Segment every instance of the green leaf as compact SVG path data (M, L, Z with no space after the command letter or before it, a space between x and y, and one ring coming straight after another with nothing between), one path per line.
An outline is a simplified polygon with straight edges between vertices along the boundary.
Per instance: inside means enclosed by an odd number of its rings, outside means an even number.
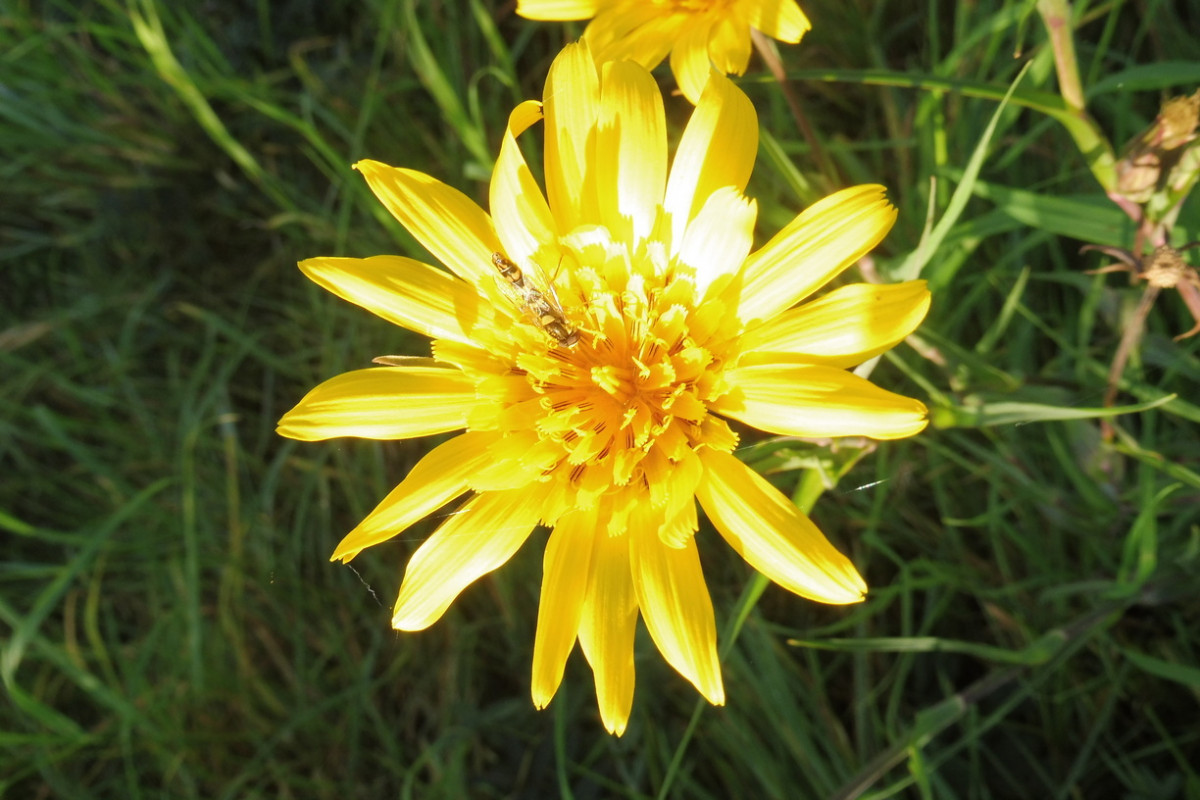
M974 191L977 196L991 201L998 211L1027 226L1056 235L1078 239L1085 242L1113 246L1127 246L1135 232L1135 224L1103 194L1055 196L976 181Z
M973 186L988 153L988 146L999 122L1004 109L1028 67L1017 76L992 116L963 172L962 180L951 197L946 209L936 225L921 240L915 250L911 252L896 270L894 276L898 280L913 280L921 274L956 223L966 206Z
M1192 61L1164 61L1156 63L1134 66L1099 80L1087 89L1086 93L1089 98L1112 92L1127 93L1159 90L1171 87L1191 87L1200 82L1200 62Z
M965 405L934 408L930 410L931 425L942 429L958 427L978 428L1063 420L1102 418L1140 412L1165 405L1176 399L1176 395L1169 395L1147 402L1134 405L1107 408L1099 407L1068 407L1016 401L1004 401L990 402L982 398L969 399Z
M1151 656L1132 649L1124 648L1120 652L1140 669L1152 675L1184 685L1195 689L1200 688L1200 668L1175 663Z

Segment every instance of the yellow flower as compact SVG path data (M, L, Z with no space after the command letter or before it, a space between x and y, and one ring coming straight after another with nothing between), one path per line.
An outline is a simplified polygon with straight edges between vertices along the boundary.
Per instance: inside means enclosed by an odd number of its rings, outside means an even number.
M652 70L670 54L672 71L684 95L695 104L708 78L711 62L725 74L743 74L749 62L751 47L750 29L754 28L779 41L796 43L812 26L794 0L518 0L516 13L529 19L562 21L592 19L583 36L599 63L629 59Z
M618 735L628 722L634 687L633 641L639 611L663 656L713 704L724 702L713 611L694 541L698 502L724 539L756 569L794 593L830 604L859 602L867 588L855 568L788 499L731 454L738 440L726 417L770 432L801 437L866 436L885 440L915 434L925 426L926 407L854 376L846 369L891 347L917 327L930 303L924 283L842 286L813 301L810 295L876 246L896 218L880 186L853 187L818 202L751 254L757 206L743 195L757 149L757 122L751 103L729 80L714 73L686 127L669 171L663 100L648 71L629 61L596 66L583 44L567 47L550 68L543 105L529 100L512 111L490 187L490 216L460 192L424 174L367 160L356 165L382 203L450 272L399 256L309 259L299 266L312 281L390 321L433 338L431 358L385 358L387 366L345 373L318 386L280 420L280 434L305 441L341 436L397 439L464 430L432 451L338 546L332 558L346 561L462 496L468 496L411 557L395 607L393 627L415 631L433 624L467 585L508 561L538 524L553 528L546 547L532 674L532 699L539 709L551 701L577 638L593 670L603 724ZM545 115L545 195L534 180L515 138Z

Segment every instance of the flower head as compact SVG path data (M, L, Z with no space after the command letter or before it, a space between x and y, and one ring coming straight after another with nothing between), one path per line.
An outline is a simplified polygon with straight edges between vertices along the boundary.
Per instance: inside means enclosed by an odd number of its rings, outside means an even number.
M909 436L926 426L924 405L861 380L846 369L893 346L918 325L930 301L923 281L889 286L849 284L812 300L811 295L876 245L896 217L880 186L849 188L815 204L752 254L756 204L743 195L758 145L753 106L730 81L714 73L686 127L669 170L662 96L647 70L629 61L596 66L584 45L572 45L555 59L543 103L525 102L512 112L490 186L490 216L462 194L424 174L365 160L357 165L379 199L450 272L399 256L309 259L300 268L317 283L390 321L433 338L432 358L386 359L388 366L346 373L319 385L279 422L281 434L307 441L339 436L397 439L462 430L430 453L337 547L333 559L348 560L459 497L468 497L411 556L394 611L393 627L414 631L433 624L467 585L509 560L538 524L548 527L531 689L538 708L550 703L576 639L593 669L602 719L614 734L625 729L634 693L633 640L639 612L664 657L714 704L725 699L717 658L714 615L696 551L697 501L724 539L755 568L794 593L830 604L859 602L867 588L855 568L790 501L731 454L739 440L727 418L771 432L804 437L859 436L887 439ZM546 132L544 195L516 145L516 137L544 117Z
M651 70L670 54L672 71L682 91L693 103L697 102L708 78L711 63L725 74L743 74L749 62L751 47L750 29L754 28L780 41L796 43L812 26L794 0L518 0L517 13L529 19L546 20L591 20L583 36L599 63L629 59Z

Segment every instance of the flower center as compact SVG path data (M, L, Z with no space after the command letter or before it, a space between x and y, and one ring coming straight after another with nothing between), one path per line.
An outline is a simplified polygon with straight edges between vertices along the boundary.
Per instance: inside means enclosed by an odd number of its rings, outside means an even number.
M560 454L544 477L564 483L571 502L586 505L596 497L628 487L648 488L658 474L694 457L696 447L709 446L729 451L737 438L723 421L709 414L707 404L725 390L721 372L727 360L724 343L735 339L736 320L712 304L697 303L695 283L689 268L666 269L649 257L629 259L622 256L610 258L598 267L583 266L560 275L556 292L579 341L568 347L528 325L516 362L539 397L539 414L534 424L543 445L554 444Z

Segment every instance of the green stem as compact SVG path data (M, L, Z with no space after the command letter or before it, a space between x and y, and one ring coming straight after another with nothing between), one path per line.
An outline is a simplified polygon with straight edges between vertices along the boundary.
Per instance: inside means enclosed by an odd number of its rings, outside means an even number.
M1080 114L1084 113L1084 96L1073 43L1073 32L1069 0L1038 0L1037 9L1047 29L1053 51L1060 92L1064 100L1071 109Z
M1065 107L1063 116L1058 119L1068 130L1103 189L1111 194L1116 187L1115 163L1111 146L1087 113L1074 45L1072 15L1069 0L1038 0L1037 9L1047 29L1054 58L1060 94Z

